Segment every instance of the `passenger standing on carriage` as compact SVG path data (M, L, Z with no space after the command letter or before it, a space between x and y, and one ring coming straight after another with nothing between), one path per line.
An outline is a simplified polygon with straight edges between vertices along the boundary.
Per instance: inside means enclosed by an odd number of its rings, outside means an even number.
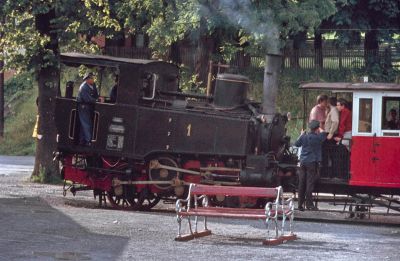
M348 103L345 99L341 98L337 100L337 108L340 113L340 119L338 131L336 137L333 139L338 142L342 141L342 144L346 146L349 149L350 142L352 134L352 114L348 107Z
M322 132L318 133L320 125L319 121L313 120L309 124L310 132L307 133L303 131L300 136L297 140L294 145L297 147L301 147L300 162L300 168L298 190L299 199L298 200L298 208L300 211L304 211L304 202L307 209L312 210L319 210L313 203L312 194L316 183L319 177L319 165L322 159L322 144L326 138L326 133Z
M317 105L313 107L310 113L309 119L309 123L310 122L314 120L318 121L320 124L320 128L324 130L327 112L328 98L328 96L326 95L319 95L317 98Z
M332 140L334 136L337 132L339 125L339 112L337 108L336 109L337 101L336 97L330 97L328 100L328 105L329 103L328 109L329 111L326 118L325 125L325 132L328 133L327 140Z
M78 108L78 113L80 122L80 126L79 145L90 146L92 136L93 120L94 106L96 102L99 97L97 89L94 82L94 77L93 73L86 73L83 79L84 81L81 85L77 96Z

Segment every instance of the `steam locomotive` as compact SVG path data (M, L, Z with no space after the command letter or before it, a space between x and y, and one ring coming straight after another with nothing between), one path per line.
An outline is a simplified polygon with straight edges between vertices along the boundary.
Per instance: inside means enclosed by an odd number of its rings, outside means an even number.
M213 95L182 93L179 86L179 69L176 65L160 61L131 59L74 53L63 53L60 58L64 67L85 68L102 72L110 70L118 74L118 90L116 102L97 102L94 108L92 141L91 146L78 145L80 124L74 92L67 86L64 96L58 97L56 101L56 118L58 150L56 155L62 166L61 171L65 184L65 192L68 188L74 194L80 190L93 190L102 204L107 198L113 207L145 210L153 208L161 199L171 199L184 196L187 191L187 184L193 183L246 186L274 186L286 181L283 177L295 176L297 158L289 152L289 138L286 134L285 126L288 120L286 115L276 114L269 118L260 111L260 104L246 99L249 80L246 76L224 73L217 75L213 89Z

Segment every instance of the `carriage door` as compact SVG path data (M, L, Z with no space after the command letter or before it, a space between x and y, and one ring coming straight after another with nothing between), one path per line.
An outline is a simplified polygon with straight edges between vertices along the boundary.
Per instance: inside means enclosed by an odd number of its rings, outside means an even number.
M381 93L383 94L379 98L381 102L380 122L375 143L376 145L376 181L379 186L392 187L398 187L400 184L400 130L399 119L400 97L400 93L392 92Z
M377 153L377 133L380 121L379 106L378 102L381 102L376 98L376 93L368 92L354 92L353 99L352 148L351 146L351 170L350 185L369 186L375 184L376 175L375 174L376 165L378 160Z

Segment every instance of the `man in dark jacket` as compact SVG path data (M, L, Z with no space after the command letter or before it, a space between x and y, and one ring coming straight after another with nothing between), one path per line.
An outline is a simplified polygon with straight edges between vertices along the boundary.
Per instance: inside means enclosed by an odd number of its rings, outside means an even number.
M300 136L297 140L294 145L302 148L300 156L300 169L299 180L298 193L299 197L298 202L298 208L300 211L304 211L304 200L307 209L312 210L318 210L316 206L314 206L312 197L312 193L319 176L319 165L322 159L321 155L322 153L322 144L326 138L326 133L318 133L320 122L316 120L312 120L309 124L310 132L307 133L303 131Z
M96 102L99 97L97 89L94 83L94 77L93 73L86 73L83 79L85 81L81 85L77 97L78 107L78 111L80 123L80 133L79 138L80 136L79 143L80 145L89 146L91 143L93 123L94 106Z

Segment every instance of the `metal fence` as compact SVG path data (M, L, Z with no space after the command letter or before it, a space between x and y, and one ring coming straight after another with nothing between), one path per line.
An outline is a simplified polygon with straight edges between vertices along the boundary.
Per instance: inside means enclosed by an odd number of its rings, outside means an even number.
M400 47L396 45L382 45L379 50L365 51L362 46L356 46L344 48L337 47L331 44L324 44L323 49L315 49L308 43L304 48L298 49L285 49L283 52L283 69L288 69L293 71L330 69L328 70L349 70L357 68L364 68L366 64L366 60L373 57L381 63L386 63L395 68L400 69ZM113 56L140 59L149 59L160 58L166 60L172 60L170 52L161 57L153 57L151 49L146 48L106 47L106 54ZM257 56L248 54L244 52L238 52L228 61L222 61L240 69L262 69L265 64L265 58L263 55ZM179 59L184 66L194 71L199 65L200 59L206 52L200 52L197 48L187 47L181 47L179 53Z
M284 68L314 69L315 68L337 69L350 68L361 68L365 67L367 59L373 57L379 61L389 63L395 67L400 67L400 51L398 48L389 46L383 49L366 51L362 48L350 49L334 48L295 50L286 50L283 52L284 64Z

